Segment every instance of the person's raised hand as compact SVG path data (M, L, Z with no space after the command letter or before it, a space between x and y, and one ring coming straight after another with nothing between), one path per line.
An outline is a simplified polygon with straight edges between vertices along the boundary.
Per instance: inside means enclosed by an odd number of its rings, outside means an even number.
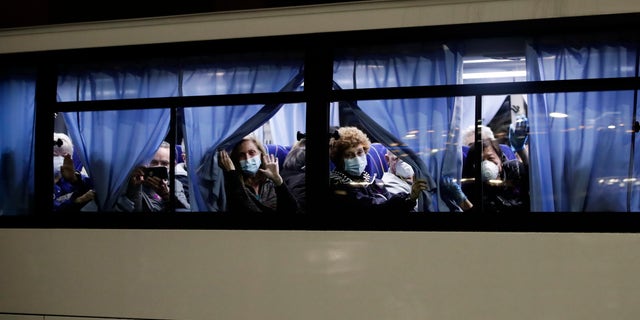
M509 127L509 142L512 147L516 152L523 150L528 141L529 135L529 123L528 118L524 115L518 115L516 118L515 123L511 123Z
M413 181L411 188L410 199L415 200L417 200L421 192L427 189L427 183L426 179L422 178L415 178L414 176Z
M262 161L265 165L265 169L260 168L259 170L268 178L274 181L274 183L278 186L283 183L283 179L279 173L279 166L278 159L272 154L267 155L263 154L262 157Z
M134 169L130 175L129 184L133 186L137 186L141 185L144 181L145 179L145 175L144 171L145 167L143 166L139 166L135 168Z
M156 193L166 201L169 199L169 187L166 181L158 177L154 176L149 176L151 177L145 177L144 184L152 188Z
M78 179L75 174L76 173L74 164L70 154L66 154L64 157L63 163L61 167L60 166L61 174L65 179L66 180L72 183L75 183Z
M235 170L235 166L228 153L226 150L219 150L218 155L218 165L225 171L231 171Z

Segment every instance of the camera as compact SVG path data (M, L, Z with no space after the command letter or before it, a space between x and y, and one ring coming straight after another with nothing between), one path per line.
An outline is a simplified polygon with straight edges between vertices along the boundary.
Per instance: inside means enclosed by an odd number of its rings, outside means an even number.
M153 167L146 167L144 171L145 171L145 177L157 177L161 179L166 180L168 179L168 169L165 167L160 166L157 166Z

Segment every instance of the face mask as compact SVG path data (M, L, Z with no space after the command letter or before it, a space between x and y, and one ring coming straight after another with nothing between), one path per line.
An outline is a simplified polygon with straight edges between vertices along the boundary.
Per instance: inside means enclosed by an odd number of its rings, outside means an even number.
M242 171L249 174L254 175L257 173L261 163L260 155L256 155L256 156L249 158L246 160L241 160L239 161Z
M59 176L61 173L61 169L59 168L63 165L64 159L64 157L62 156L53 156L53 169L54 177L57 176Z
M345 172L353 176L360 176L364 171L366 167L367 162L366 158L366 154L359 157L356 157L344 160L345 164Z
M484 160L482 163L482 178L483 182L486 182L490 180L494 180L498 178L499 170L498 166L493 162L488 160Z
M413 177L414 173L414 171L412 167L407 163L403 161L399 160L396 163L395 171L398 176L405 179Z

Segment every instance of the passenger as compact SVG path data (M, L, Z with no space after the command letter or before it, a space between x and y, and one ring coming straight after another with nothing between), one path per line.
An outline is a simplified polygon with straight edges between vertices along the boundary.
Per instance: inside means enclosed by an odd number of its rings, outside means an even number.
M305 170L306 166L306 138L302 138L294 144L284 160L281 174L286 184L289 188L296 199L302 212L306 211L306 174Z
M529 126L528 119L523 115L517 115L515 123L509 125L508 140L512 150L516 151L516 159L509 160L504 153L498 140L492 138L489 130L482 129L482 152L481 173L483 186L482 191L482 198L477 194L479 190L474 182L477 170L476 165L479 156L475 144L471 143L463 164L462 178L464 182L462 187L463 193L470 195L471 202L477 204L482 201L483 206L475 206L476 210L495 212L505 212L530 211L528 164L528 150L527 146L529 134ZM452 190L460 188L452 177L444 176L441 181L441 185ZM449 197L446 201L448 205L460 199ZM473 128L469 128L462 136L468 137ZM463 206L464 211L472 208Z
M398 158L397 156L387 149L384 156L388 166L388 168L381 178L387 190L393 194L401 193L411 194L411 186L413 182L414 171L412 167L407 163ZM416 206L413 211L417 211L417 203Z
M410 193L411 191L411 185L413 181L414 169L408 164L400 159L390 151L386 150L384 157L388 165L388 170L383 174L382 179L387 189L393 194L401 192Z
M330 139L329 156L335 167L330 174L330 197L328 204L332 207L329 212L372 213L380 213L409 212L414 210L420 193L428 187L425 179L415 179L409 192L401 192L394 194L387 189L381 179L372 179L365 169L367 162L366 156L372 144L366 134L356 127L342 127L337 129L337 133Z
M73 152L73 145L71 140L66 134L60 133L54 133L53 138L53 166L54 176L53 211L58 212L80 212L85 205L94 199L95 195L92 181L86 174L76 171L74 165L72 158Z
M156 176L150 176L148 168L165 168L167 178L170 162L170 150L171 146L168 142L163 141L150 162L148 166L139 166L133 169L129 177L126 193L119 197L116 206L116 211L135 212L165 212L170 210L170 187L167 179ZM175 204L176 211L190 211L190 205L184 193L182 183L176 179L174 180Z
M230 154L225 150L220 150L218 154L218 164L223 169L228 210L232 212L251 213L263 212L268 213L296 213L300 212L299 206L286 183L280 174L278 160L274 155L267 154L264 145L257 140L254 135L249 135L235 145Z
M527 117L520 117L517 122L511 125L509 131L509 141L523 161L518 159L508 160L502 151L497 140L486 139L482 140L482 160L480 169L475 166L479 156L474 144L470 147L467 157L463 165L462 177L473 180L478 169L482 172L482 200L476 192L476 187L474 183L466 183L461 187L474 204L482 202L483 211L500 213L505 212L529 212L530 208L528 157L526 145L528 140L529 128ZM477 208L481 206L473 206Z

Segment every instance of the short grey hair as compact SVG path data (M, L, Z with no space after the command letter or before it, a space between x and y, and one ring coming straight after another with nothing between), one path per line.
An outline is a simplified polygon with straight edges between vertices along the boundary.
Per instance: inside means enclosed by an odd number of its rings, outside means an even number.
M472 125L468 127L467 128L463 134L462 141L463 145L469 146L469 145L474 143L475 141L475 127L476 126ZM483 125L480 125L481 134L482 140L486 139L495 140L495 138L493 132L491 128Z

